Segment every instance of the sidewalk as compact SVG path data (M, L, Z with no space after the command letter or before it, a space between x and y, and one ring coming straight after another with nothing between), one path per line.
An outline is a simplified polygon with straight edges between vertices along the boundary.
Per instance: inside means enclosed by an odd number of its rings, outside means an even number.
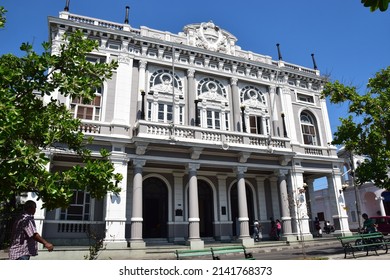
M175 260L175 251L178 250L188 249L188 247L183 245L165 244L151 244L142 249L131 249L127 248L119 249L102 249L99 253L99 260ZM45 250L40 250L39 255L33 258L35 260L84 260L89 254L89 247L61 247L57 246L53 252L48 252ZM288 250L298 250L302 248L302 244L298 242L270 241L262 241L247 249L255 254L259 254L266 259L267 253L278 252ZM377 256L374 252L369 252L368 256L363 252L359 252L355 254L356 258L351 255L344 259L344 253L330 254L325 252L322 254L319 252L306 257L307 259L334 260L390 260L390 252L386 254L381 250ZM340 242L334 237L316 239L305 242L305 246L309 249L318 246L324 246L329 245L329 248L341 248ZM235 243L225 243L214 242L205 244L205 248L220 246L231 246ZM4 250L0 250L0 260L8 260L8 252Z

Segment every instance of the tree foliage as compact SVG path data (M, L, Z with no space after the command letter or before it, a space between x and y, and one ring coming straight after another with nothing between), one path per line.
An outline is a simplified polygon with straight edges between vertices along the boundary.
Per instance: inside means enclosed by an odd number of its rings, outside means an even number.
M324 97L329 97L331 103L336 103L349 102L349 115L345 118L340 118L341 124L338 128L333 143L345 145L346 149L360 155L367 156L367 159L356 169L357 183L361 184L365 182L372 181L380 188L390 189L390 180L388 175L390 164L390 67L389 67L378 72L373 78L369 79L367 87L367 93L360 95L355 87L345 86L337 81L332 83L330 82L326 84L323 92Z
M74 189L84 190L90 192L91 196L100 199L104 197L108 191L116 193L120 191L118 184L123 177L119 174L115 174L113 165L109 159L109 153L103 149L99 155L93 155L88 148L88 142L81 132L77 132L81 121L74 118L66 106L49 95L57 91L64 96L72 98L82 98L86 103L94 98L95 89L101 85L103 81L110 78L113 70L117 67L117 62L93 64L86 60L86 55L97 48L97 42L84 39L82 31L78 31L65 37L66 44L62 44L57 54L51 54L49 43L43 43L43 54L37 54L28 43L24 44L20 48L26 54L22 57L17 57L11 54L7 54L0 57L0 201L6 203L13 200L15 196L28 192L35 192L48 210L69 205ZM83 161L67 171L59 172L50 172L45 168L49 161L48 150L61 148L78 155Z
M383 12L387 10L389 5L390 0L361 0L361 2L365 7L369 7L372 12L376 11L378 9Z
M3 28L5 24L6 20L5 17L6 9L5 11L4 7L0 6L0 28Z

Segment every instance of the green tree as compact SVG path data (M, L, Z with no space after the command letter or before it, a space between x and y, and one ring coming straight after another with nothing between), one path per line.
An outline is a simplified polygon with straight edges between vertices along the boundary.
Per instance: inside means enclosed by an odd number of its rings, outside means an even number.
M367 92L364 94L358 94L356 87L343 85L337 81L327 83L324 88L323 95L330 98L330 103L336 103L349 102L349 115L345 118L340 118L341 124L338 128L333 143L344 145L346 149L360 155L368 157L361 165L356 168L356 181L359 185L365 182L372 181L380 188L390 189L390 179L388 174L390 165L390 67L389 67L378 72L373 78L369 79L367 87Z
M389 5L390 0L361 0L361 2L365 7L369 7L372 12L376 11L378 9L383 12L387 10Z
M20 57L10 54L0 56L0 201L3 205L14 201L15 197L26 192L35 192L43 202L43 206L49 209L68 206L75 189L89 191L92 197L102 199L109 192L119 193L120 189L118 185L122 178L121 174L116 174L113 165L109 159L109 153L103 149L99 156L93 155L87 147L91 140L87 141L84 135L78 131L80 120L74 118L64 104L49 96L57 90L64 96L72 98L82 98L86 103L94 98L95 89L112 76L112 72L117 66L117 62L95 64L87 62L86 55L98 47L97 42L85 39L81 30L65 37L66 44L61 45L58 54L51 54L49 43L43 43L43 51L40 55L33 51L32 46L26 43L21 46L21 50L25 52L24 56ZM64 172L50 172L46 170L45 166L49 161L48 155L44 152L58 148L65 149L79 155L83 162ZM0 14L3 19L4 9Z
M6 20L5 17L6 9L5 11L4 7L0 6L0 28L3 28L5 24Z

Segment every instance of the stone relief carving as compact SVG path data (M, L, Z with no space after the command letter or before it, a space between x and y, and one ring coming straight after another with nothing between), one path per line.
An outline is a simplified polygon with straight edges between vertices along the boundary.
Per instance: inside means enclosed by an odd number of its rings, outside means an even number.
M184 30L190 44L192 45L212 51L221 52L231 54L233 54L234 50L234 45L237 40L234 36L216 26L212 21L191 25L186 26Z

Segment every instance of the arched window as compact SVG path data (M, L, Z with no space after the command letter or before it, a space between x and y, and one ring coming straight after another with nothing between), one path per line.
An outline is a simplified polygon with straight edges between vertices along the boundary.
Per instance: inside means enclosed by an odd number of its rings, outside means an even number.
M149 93L147 96L147 120L166 123L173 122L173 118L175 118L175 123L184 124L184 100L182 80L170 70L162 69L154 72L149 79Z
M81 98L75 98L71 100L70 108L73 113L75 118L88 120L92 120L99 121L101 117L101 111L103 92L103 86L99 86L101 87L96 88L95 94L95 98L91 101L90 102L86 102Z
M241 89L241 93L240 95L241 101L241 105L245 107L245 112L244 110L246 126L249 133L256 134L266 135L270 134L269 127L269 111L267 105L267 100L265 95L259 88L251 86L246 86Z
M207 77L203 79L198 82L197 91L198 100L201 101L198 106L198 112L197 112L201 127L204 127L213 129L230 130L230 115L228 103L227 93L226 89L221 82L215 79Z
M301 113L300 120L302 132L302 135L304 144L309 145L319 145L318 140L315 118L309 113L309 112L305 111Z

